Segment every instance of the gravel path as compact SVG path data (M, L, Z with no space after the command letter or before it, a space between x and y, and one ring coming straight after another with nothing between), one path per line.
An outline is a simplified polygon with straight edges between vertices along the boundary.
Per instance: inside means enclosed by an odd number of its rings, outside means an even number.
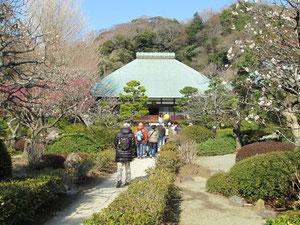
M124 185L119 188L115 187L116 183L116 179L117 175L114 173L100 184L89 190L85 193L76 201L45 224L48 225L76 225L81 224L83 220L89 218L93 213L100 212L102 208L106 207L123 191L128 190ZM155 159L145 158L141 160L135 159L131 164L131 174L132 180L142 177L146 176L145 170L150 167L153 167L155 163ZM123 182L124 184L125 175L123 177ZM124 175L124 170L122 174Z
M257 215L257 212L253 208L237 206L231 204L228 198L208 193L205 191L205 187L207 179L200 177L194 177L177 184L181 189L182 202L180 208L181 212L179 225L260 225L264 224L266 220ZM201 157L197 160L197 164L207 167L213 171L227 171L235 164L235 157L234 153L229 155L208 157Z

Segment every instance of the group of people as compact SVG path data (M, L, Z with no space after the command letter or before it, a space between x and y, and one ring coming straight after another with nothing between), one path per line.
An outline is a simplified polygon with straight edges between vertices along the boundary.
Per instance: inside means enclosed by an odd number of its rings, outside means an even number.
M132 150L136 147L137 158L142 160L144 155L152 158L156 157L156 155L160 146L165 144L169 138L176 134L180 132L180 125L174 125L169 122L166 124L160 123L158 126L154 125L150 126L147 122L144 126L141 122L137 127L137 129L133 132L130 127L131 124L125 123L121 129L116 135L114 140L114 144L116 148L116 159L118 169L117 176L117 183L116 187L120 187L122 184L122 176L123 168L125 167L126 174L125 185L128 185L131 179L130 163L133 159Z

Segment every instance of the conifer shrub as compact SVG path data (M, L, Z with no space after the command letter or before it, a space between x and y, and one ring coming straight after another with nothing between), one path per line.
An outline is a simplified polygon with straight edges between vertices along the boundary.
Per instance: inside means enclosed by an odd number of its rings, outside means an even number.
M12 171L12 166L11 157L8 152L6 146L4 142L0 139L0 180L1 180L5 178L10 176Z
M295 146L293 144L281 142L255 142L257 143L250 144L242 147L237 153L236 158L236 162L238 162L244 159L255 155L264 154L271 152L282 151L290 151L294 150Z
M206 141L201 143L196 146L197 155L202 156L207 156L222 155L229 154L234 152L236 147L236 143L234 137L231 135L221 135L217 134L215 138L211 138Z
M241 161L233 166L228 173L213 176L209 178L206 188L209 192L213 192L220 193L227 196L232 196L236 195L241 197L250 202L254 202L260 199L262 199L271 205L283 207L286 206L296 199L296 192L293 186L292 178L298 166L300 155L299 153L291 152L274 152L265 154L254 156ZM217 182L219 182L220 187L218 187Z
M119 131L117 130L111 129L104 127L96 126L92 126L86 127L82 124L78 124L74 125L64 126L63 132L66 134L85 134L97 141L104 149L111 147L114 147L113 143L115 136L115 134Z
M85 153L93 153L101 151L103 148L101 145L92 138L85 134L71 134L69 135L64 135L52 142L47 145L45 153L48 154L65 154L78 152Z
M202 126L197 126L193 125L195 126L188 126L183 129L180 134L181 134L193 140L197 143L200 143L205 141L213 137L213 135L212 131Z

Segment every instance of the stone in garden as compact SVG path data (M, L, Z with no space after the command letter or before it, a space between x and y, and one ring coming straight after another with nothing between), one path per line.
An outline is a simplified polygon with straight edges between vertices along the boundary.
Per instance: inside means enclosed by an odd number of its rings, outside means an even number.
M265 202L261 199L259 199L254 205L254 207L256 211L265 210Z
M186 182L194 182L195 181L194 178L190 177L191 176L187 176L183 178L183 181Z
M73 164L78 162L82 161L82 157L79 157L81 156L77 153L72 153L68 155L65 162L65 166L66 168L68 167L72 167Z
M277 215L276 214L275 212L271 210L268 210L264 209L266 210L260 210L258 213L258 215L262 217L264 219L269 219L267 218L275 219Z
M57 130L53 130L47 135L46 140L47 141L53 141L60 136L59 135L59 134Z
M237 206L243 207L244 205L242 198L241 198L237 196L233 196L229 198L230 202L230 204Z

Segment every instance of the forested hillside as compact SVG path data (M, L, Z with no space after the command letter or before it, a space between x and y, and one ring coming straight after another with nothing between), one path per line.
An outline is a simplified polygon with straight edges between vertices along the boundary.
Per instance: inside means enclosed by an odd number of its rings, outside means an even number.
M99 65L101 76L105 76L124 65L135 59L136 52L175 52L178 60L194 68L209 77L219 75L228 78L233 74L234 69L230 67L229 63L226 56L229 48L233 45L235 40L240 36L243 29L249 18L244 15L233 15L234 4L231 8L225 9L220 13L216 13L211 10L207 10L206 13L196 13L192 15L190 21L185 23L176 21L172 19L160 17L144 17L136 19L129 23L120 24L115 26L111 29L101 33L98 38L99 44L99 53L100 63Z

